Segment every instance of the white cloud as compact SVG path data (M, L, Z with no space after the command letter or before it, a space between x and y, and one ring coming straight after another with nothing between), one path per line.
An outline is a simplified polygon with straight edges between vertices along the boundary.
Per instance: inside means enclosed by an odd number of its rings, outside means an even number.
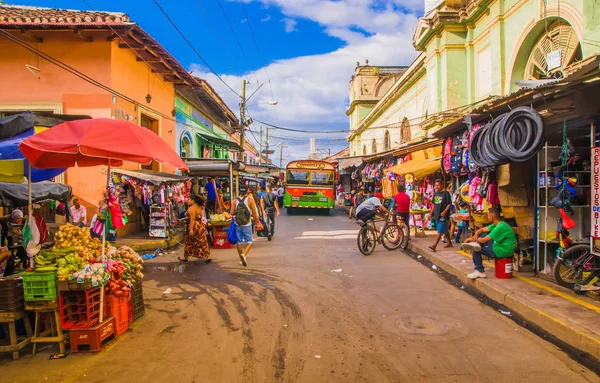
M296 29L297 21L293 19L287 18L286 18L281 21L284 23L285 27L284 26L285 32L290 33L296 31Z
M265 68L271 79L272 97L278 101L278 106L265 105L272 99L269 84L265 84L249 103L249 114L257 119L281 126L314 131L323 130L348 130L348 118L345 114L348 104L349 82L357 61L368 59L372 65L390 66L395 65L409 65L416 56L412 43L412 37L417 18L423 3L417 0L259 0L266 6L277 6L289 21L300 18L315 21L324 27L326 33L344 41L346 45L330 53L292 58L273 62ZM335 153L348 144L339 140L344 134L335 135L303 134L276 130L270 134L275 136L296 138L292 140L272 139L272 145L282 141L289 147L285 151L290 157L285 159L305 158L308 154L308 137L317 137L317 146ZM200 66L192 66L193 70L213 86L236 113L239 109L239 98L228 89L213 75ZM251 94L257 87L256 76L263 82L267 82L264 67L257 71L244 74L243 78L253 82L248 86L247 94ZM223 79L234 89L240 89L242 76L223 75ZM416 12L403 13L408 9ZM339 139L332 143L331 138Z
M260 21L262 22L266 22L271 20L271 15L267 15L267 16L261 19Z

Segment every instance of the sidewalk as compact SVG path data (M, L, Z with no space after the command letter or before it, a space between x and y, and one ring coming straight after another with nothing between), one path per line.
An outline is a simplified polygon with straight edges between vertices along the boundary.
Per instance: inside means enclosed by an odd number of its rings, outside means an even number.
M417 261L421 257L456 279L461 289L473 288L497 304L504 306L515 320L518 315L527 322L539 327L540 332L526 325L531 330L541 335L562 348L590 361L597 362L600 358L600 303L585 296L578 296L574 292L536 277L515 272L513 279L496 279L492 262L484 262L488 278L472 281L465 276L473 270L471 255L459 250L457 245L452 249L444 249L440 245L435 253L427 247L434 241L432 237L412 239L408 248L417 254Z

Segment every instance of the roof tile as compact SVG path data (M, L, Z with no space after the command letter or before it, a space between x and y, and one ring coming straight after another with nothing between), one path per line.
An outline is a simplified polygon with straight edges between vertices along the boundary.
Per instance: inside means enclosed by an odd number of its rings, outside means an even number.
M86 11L61 9L47 8L31 6L24 6L0 4L0 24L75 24L79 25L86 24L119 24L132 23L128 15L124 13L114 12L108 12Z

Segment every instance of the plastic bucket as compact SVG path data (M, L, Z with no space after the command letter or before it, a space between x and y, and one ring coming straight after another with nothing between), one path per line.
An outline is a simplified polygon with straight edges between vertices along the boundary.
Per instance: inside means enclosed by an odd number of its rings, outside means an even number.
M495 272L496 278L503 279L509 279L513 277L513 260L511 256L507 258L495 258Z

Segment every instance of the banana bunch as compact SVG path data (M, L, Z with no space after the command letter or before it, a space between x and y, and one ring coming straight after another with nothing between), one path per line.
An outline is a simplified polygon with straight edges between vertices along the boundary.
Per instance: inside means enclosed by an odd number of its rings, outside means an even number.
M78 252L73 248L60 248L62 249L43 250L34 257L34 261L35 271L38 272L56 271L57 269L58 260L70 254Z

